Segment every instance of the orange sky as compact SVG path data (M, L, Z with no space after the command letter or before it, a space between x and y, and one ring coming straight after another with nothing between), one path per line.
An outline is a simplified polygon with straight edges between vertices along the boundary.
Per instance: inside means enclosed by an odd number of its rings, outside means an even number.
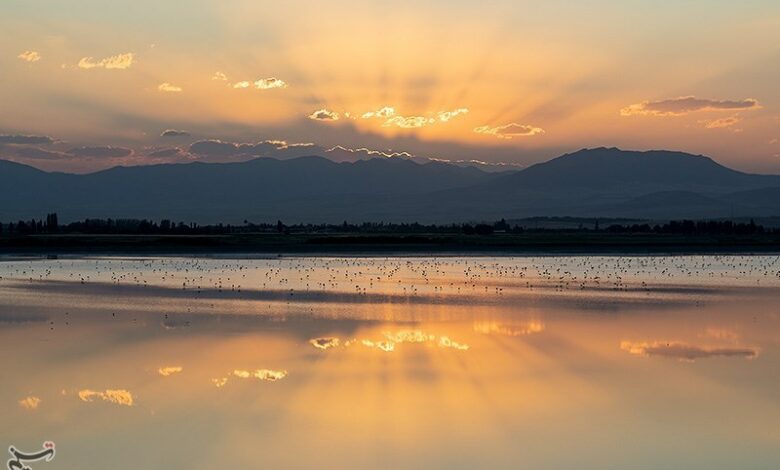
M199 0L182 4L149 1L11 1L3 2L0 24L6 36L0 45L0 104L0 156L48 168L84 171L115 165L199 159L188 150L191 143L209 138L244 144L268 140L397 151L453 160L470 159L526 165L583 147L614 146L631 149L665 148L706 154L743 171L780 172L780 5L767 1L622 2L602 1L588 3L499 1L484 5L461 1L405 2L267 2ZM190 135L160 137L165 129L183 130ZM20 139L29 136L47 136L56 142Z

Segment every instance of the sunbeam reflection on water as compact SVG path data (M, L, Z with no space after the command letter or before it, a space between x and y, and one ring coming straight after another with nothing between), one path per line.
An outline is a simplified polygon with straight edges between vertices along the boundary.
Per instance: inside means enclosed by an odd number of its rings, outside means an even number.
M204 259L188 258L13 260L0 262L0 361L5 385L0 391L3 442L36 443L47 437L57 441L57 468L157 468L163 460L170 468L339 467L423 467L552 468L656 468L665 464L681 468L770 468L780 460L780 389L778 345L780 341L780 260L771 256L700 256L692 257L364 258Z

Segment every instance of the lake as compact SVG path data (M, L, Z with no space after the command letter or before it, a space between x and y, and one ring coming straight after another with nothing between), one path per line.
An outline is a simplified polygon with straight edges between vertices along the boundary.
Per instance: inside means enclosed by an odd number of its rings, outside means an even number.
M780 459L780 256L713 256L359 257L141 257L3 258L0 262L0 442L28 452L40 450L44 440L56 443L56 458L30 464L33 469L248 468L593 468L777 469Z

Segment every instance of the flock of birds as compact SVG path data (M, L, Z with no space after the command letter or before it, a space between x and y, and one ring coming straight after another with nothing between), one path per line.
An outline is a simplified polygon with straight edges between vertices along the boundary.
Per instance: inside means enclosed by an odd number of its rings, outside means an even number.
M301 292L330 292L414 296L419 295L473 293L499 296L518 289L546 289L554 291L610 290L615 291L648 291L657 286L680 285L735 286L780 286L780 256L725 255L721 256L634 256L508 257L475 258L453 257L370 257L366 258L290 257L245 259L193 258L162 257L158 258L80 258L51 260L33 259L0 261L0 282L39 282L54 281L84 284L108 284L120 286L152 286L179 289L196 293L204 292L281 291L292 297Z

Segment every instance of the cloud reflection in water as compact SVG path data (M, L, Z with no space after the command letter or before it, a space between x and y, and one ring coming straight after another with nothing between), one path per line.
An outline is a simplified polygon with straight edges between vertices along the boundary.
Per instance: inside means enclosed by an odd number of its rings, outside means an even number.
M738 357L750 359L755 359L758 355L758 349L747 347L709 347L693 345L680 342L640 342L622 341L620 346L622 350L626 351L631 354L652 357L660 357L671 358L686 361L694 361L698 359L717 357Z
M84 402L92 402L97 399L116 404L126 406L133 406L134 402L134 398L131 392L123 389L108 389L104 391L96 391L88 389L83 389L78 392L79 399Z

